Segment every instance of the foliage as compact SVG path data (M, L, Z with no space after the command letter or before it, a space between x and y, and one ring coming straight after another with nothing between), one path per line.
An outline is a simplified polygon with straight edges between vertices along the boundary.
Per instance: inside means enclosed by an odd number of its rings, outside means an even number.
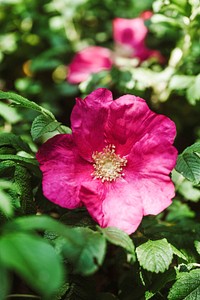
M200 77L200 53L199 40L200 4L199 0L171 0L137 1L47 0L43 1L19 0L1 0L0 5L0 109L0 268L0 300L9 299L8 295L18 298L24 295L34 296L39 299L71 300L76 299L120 300L139 299L198 299L200 292L199 287L200 223L199 219L200 181L200 129L199 125L200 93L199 87ZM82 97L99 86L110 88L117 97L127 92L145 98L153 110L166 115L173 119L177 126L177 138L175 144L180 154L172 176L176 189L176 195L171 206L158 216L146 216L137 231L130 236L115 227L99 228L83 207L70 211L50 203L42 194L41 175L35 155L38 148L44 141L58 133L70 133L70 114L75 102L75 97ZM112 21L115 17L126 18L136 18L142 11L151 9L154 16L144 22L149 30L147 42L149 48L159 50L165 59L161 64L150 58L136 67L133 59L121 57L120 66L93 75L79 85L71 85L66 81L67 67L75 53L86 46L97 45L114 50L112 31Z

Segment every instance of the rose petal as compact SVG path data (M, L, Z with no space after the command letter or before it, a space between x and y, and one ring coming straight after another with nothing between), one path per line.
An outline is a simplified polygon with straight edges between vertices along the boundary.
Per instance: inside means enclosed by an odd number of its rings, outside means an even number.
M153 143L161 144L166 141L167 142L173 143L176 134L176 130L175 125L170 119L162 115L159 115L150 110L146 103L142 98L136 97L132 95L125 95L112 102L109 108L109 113L107 121L105 128L105 135L108 141L116 146L116 151L123 156L129 154L134 144L138 142L147 134L149 134L147 138L152 137Z
M43 178L42 182L43 190L44 195L51 201L63 207L69 208L69 209L78 207L78 206L82 205L79 198L79 194L80 184L85 180L90 179L90 175L93 169L91 165L85 161L78 155L76 146L71 135L65 134L59 134L50 139L45 143L41 147L37 153L36 157L40 164L40 168L43 174Z
M104 129L108 114L108 109L111 102L113 101L112 94L110 91L104 88L99 88L86 97L84 100L78 98L74 108L71 115L71 124L73 135L75 142L79 149L79 154L85 159L91 162L92 160L92 153L95 151L102 151L105 145Z
M140 197L138 199L138 194L135 190L134 184L132 185L128 184L125 180L121 179L117 179L116 182L102 183L98 180L92 182L88 182L82 185L80 192L80 198L83 202L87 208L91 216L99 223L101 227L107 227L111 226L116 227L123 230L129 234L133 233L139 225L142 219L143 214L142 203Z
M112 65L112 53L109 49L101 47L95 46L90 46L77 53L74 57L72 61L69 66L69 73L67 79L70 83L72 83L76 84L86 80L92 73L97 73L103 70L107 70L111 69Z
M172 203L171 199L174 197L175 193L175 189L173 184L169 177L170 176L166 176L162 175L164 176L158 178L148 177L147 178L143 177L134 181L134 187L138 194L138 198L140 197L141 204L143 208L143 211L144 215L156 215L163 211L165 209Z

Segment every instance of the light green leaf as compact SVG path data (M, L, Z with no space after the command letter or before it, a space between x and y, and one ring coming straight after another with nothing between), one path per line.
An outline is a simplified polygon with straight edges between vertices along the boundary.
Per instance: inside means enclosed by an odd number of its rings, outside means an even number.
M103 233L104 237L111 243L115 245L119 246L123 248L130 253L133 259L135 260L135 247L132 240L131 239L128 234L127 234L123 231L117 228L113 227L102 228L98 227L99 231Z
M200 253L200 241L196 241L198 240L194 241L194 244L196 249L199 255Z
M21 118L16 109L7 105L6 103L0 102L0 115L8 122L12 124L14 124L20 121L21 119Z
M17 232L13 232L3 236L0 240L0 256L3 263L5 265L10 269L14 270L33 288L43 295L43 296L48 297L58 290L62 286L63 282L64 272L62 265L59 258L56 254L52 246L46 242L41 238L29 234Z
M200 270L198 269L199 270L195 269L197 270L193 270L188 273L185 273L181 275L181 276L175 283L170 290L168 297L169 300L181 300L185 299L189 300L200 299Z
M173 252L171 246L167 241L166 239L160 239L162 240L158 240L154 241L150 240L136 248L136 252L138 260L141 266L145 269L151 272L160 273L158 272L163 272L168 269L173 257Z
M179 155L175 169L186 178L191 181L195 184L198 184L200 181L200 156L199 158L200 152L200 142L198 142L185 149L182 154Z
M192 84L193 84L195 80L195 76L178 75L175 75L171 77L171 79L169 83L169 88L172 90L183 90L190 87L191 85Z
M0 186L0 209L6 216L10 216L9 217L13 215L12 199L11 198L8 193L6 193Z
M43 134L54 131L55 130L59 127L61 123L60 123L55 120L51 121L53 120L47 116L43 115L38 115L34 120L32 124L31 130L31 134L34 141L35 140L42 136Z
M200 73L195 79L194 84L190 86L188 90L187 91L187 97L188 101L192 104L195 104L197 100L200 100L200 88L199 90L200 82Z

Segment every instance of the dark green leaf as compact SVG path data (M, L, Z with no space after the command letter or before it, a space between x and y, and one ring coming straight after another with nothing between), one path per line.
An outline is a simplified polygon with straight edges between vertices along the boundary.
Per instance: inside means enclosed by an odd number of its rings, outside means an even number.
M172 249L170 245L165 238L160 240L158 240L154 241L150 240L136 248L137 257L140 264L143 268L151 272L156 272L154 273L163 272L168 269L173 257L173 253Z
M0 261L0 300L5 300L10 288L10 280L8 272L6 268L3 264L1 260Z
M175 283L170 290L168 297L169 300L181 300L185 299L190 300L199 299L200 297L200 270L193 270L188 273L185 273L181 275L181 276Z
M106 243L104 237L99 233L91 230L87 228L71 228L67 233L62 241L62 250L67 260L73 264L74 268L74 272L84 275L89 275L95 272L103 262L105 254L106 247Z
M20 164L30 170L35 173L36 176L40 177L41 175L38 165L38 164L37 160L33 158L29 158L17 155L0 155L0 161L8 160L13 161Z
M33 288L46 297L49 297L59 289L63 283L64 272L59 258L56 254L52 246L46 242L41 238L25 233L15 232L3 236L0 240L0 256L2 261L8 268L16 271L19 275L23 277L26 282Z
M10 146L14 148L17 152L20 151L24 151L30 153L32 152L28 144L24 142L21 138L21 137L14 135L16 134L10 133L0 133L0 147L6 146Z

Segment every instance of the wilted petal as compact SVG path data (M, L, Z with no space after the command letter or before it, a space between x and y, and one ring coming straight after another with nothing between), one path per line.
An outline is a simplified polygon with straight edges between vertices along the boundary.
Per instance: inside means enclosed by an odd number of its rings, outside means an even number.
M37 153L36 157L39 162L41 170L43 174L42 187L43 185L43 192L46 197L53 202L59 205L70 209L75 208L81 205L79 197L79 193L80 185L84 180L90 179L90 175L92 168L92 166L80 157L77 152L77 148L74 143L71 135L65 134L59 134L50 139L45 143L41 147Z
M142 204L140 196L138 198L138 194L135 190L134 184L130 185L125 180L121 179L117 179L116 182L108 183L103 183L99 180L82 185L80 192L80 197L83 202L87 208L91 216L99 223L101 227L107 227L111 226L119 228L123 230L129 234L133 233L137 228L142 220L143 212Z
M75 105L71 115L71 123L73 135L75 142L79 149L79 154L84 158L91 162L92 160L92 153L95 151L100 151L104 148L105 144L104 129L105 125L108 115L108 109L111 102L113 101L112 94L109 90L103 88L99 88L86 97L84 100L80 99L77 99L76 105Z
M76 84L86 80L92 73L97 73L103 70L107 70L111 69L112 65L112 53L109 49L101 47L95 46L90 46L77 53L74 57L72 61L69 66L69 73L67 79L70 83L72 83Z

